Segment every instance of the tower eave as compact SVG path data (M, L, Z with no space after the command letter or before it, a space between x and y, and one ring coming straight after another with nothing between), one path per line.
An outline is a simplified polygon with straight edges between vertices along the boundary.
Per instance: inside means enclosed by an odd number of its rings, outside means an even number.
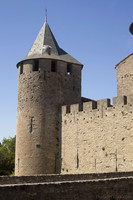
M46 54L48 55L34 55L25 57L24 59L17 63L17 69L19 66L19 64L25 61L39 59L49 59L54 60L61 61L69 63L76 64L81 66L81 68L83 68L83 64L78 61L74 58L68 54L62 55L59 56L54 54L50 55Z

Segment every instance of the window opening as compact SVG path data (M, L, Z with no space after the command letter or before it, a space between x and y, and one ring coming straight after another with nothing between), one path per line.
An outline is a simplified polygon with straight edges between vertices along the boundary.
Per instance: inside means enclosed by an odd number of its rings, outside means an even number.
M127 105L127 96L124 96L124 105Z
M70 105L67 105L66 108L66 113L70 113Z
M30 121L30 133L32 133L33 127L33 118L31 118Z
M79 167L79 160L78 151L77 154L77 170Z
M23 72L23 63L21 63L20 68L20 76Z
M35 60L33 66L33 71L38 71L39 69L39 61L37 60Z
M56 63L57 62L53 61L51 63L51 72L56 72Z
M71 67L72 69L71 65L72 64L67 64L67 75L71 75Z
M79 111L83 111L83 103L80 103L79 106Z
M20 158L18 158L18 172L20 168Z

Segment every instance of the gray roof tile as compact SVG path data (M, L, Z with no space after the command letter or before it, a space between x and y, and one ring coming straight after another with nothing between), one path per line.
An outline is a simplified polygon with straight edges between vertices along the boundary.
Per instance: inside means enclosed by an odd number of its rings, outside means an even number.
M31 59L44 58L48 59L52 59L59 60L71 63L82 65L82 64L75 59L66 52L60 48L49 26L46 20L45 22L41 29L39 33L30 50L27 55L22 61L28 60ZM18 65L21 61L17 64Z

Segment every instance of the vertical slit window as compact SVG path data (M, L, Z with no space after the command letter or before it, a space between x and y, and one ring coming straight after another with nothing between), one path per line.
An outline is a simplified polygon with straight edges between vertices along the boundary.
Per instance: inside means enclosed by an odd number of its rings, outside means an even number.
M66 108L66 113L70 113L70 105L67 105Z
M33 71L38 71L39 69L39 61L37 60L35 60L33 66Z
M51 63L51 72L56 72L56 63L57 62L53 61Z
M77 170L79 167L79 160L78 151L77 154Z
M30 121L30 133L32 133L33 125L33 118L31 118Z
M21 63L20 68L20 75L23 74L23 63Z
M83 103L80 103L79 106L79 111L83 111Z
M124 96L124 105L127 105L127 96Z
M20 158L18 158L18 172L20 168Z
M67 64L67 75L71 75L72 71L72 67L71 64Z

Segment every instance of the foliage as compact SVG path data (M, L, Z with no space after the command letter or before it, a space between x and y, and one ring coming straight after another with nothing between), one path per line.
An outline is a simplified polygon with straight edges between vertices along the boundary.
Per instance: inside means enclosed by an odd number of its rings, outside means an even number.
M2 142L1 144L0 142L0 175L8 175L12 174L14 170L15 160L15 145L16 137L9 137L8 139L4 138Z

